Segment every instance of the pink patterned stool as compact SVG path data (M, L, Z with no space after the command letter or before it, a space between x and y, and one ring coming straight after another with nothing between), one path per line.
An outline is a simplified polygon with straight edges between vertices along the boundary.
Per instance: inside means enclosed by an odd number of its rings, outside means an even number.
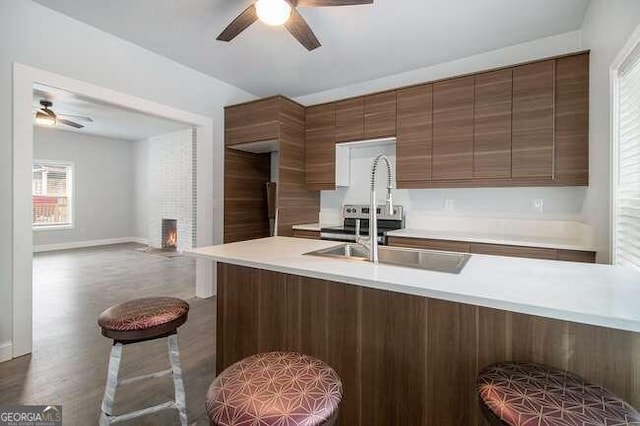
M154 413L166 409L177 409L181 426L187 426L187 418L184 387L180 362L177 334L177 328L186 322L188 315L189 307L188 303L180 299L169 297L154 297L137 299L113 306L101 313L97 320L103 335L113 340L109 363L107 381L101 408L100 426L105 426ZM117 415L113 415L113 407L117 385L124 385L151 378L157 378L172 374L174 384L175 400L129 413ZM122 380L118 380L119 367L122 356L123 345L152 340L167 338L171 368L163 371Z
M627 403L602 387L588 382L575 374L543 365L530 363L503 362L485 368L479 375L477 383L481 405L483 412L492 425L525 426L582 426L587 425L614 426L640 425L640 414Z
M293 352L271 352L251 356L236 363L225 370L215 379L209 389L206 400L206 409L212 426L248 426L252 425L271 426L330 426L335 423L342 394L342 382L334 370L323 362L315 358Z

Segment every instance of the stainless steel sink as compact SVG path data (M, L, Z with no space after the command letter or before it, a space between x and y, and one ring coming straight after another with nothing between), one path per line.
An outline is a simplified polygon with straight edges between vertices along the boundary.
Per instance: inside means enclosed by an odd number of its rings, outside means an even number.
M461 272L471 255L458 253L395 247L379 246L379 263L420 269L457 274ZM337 258L358 261L368 261L368 251L361 246L356 244L344 244L338 246L306 253L308 255Z
M368 251L363 247L359 245L355 244L344 244L338 246L306 253L304 255L310 255L328 257L341 258L345 258L353 260L368 260Z

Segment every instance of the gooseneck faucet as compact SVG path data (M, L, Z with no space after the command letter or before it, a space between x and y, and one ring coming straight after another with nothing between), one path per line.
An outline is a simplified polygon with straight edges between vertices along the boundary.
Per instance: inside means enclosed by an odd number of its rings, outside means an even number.
M388 158L383 154L378 154L374 160L372 166L370 179L370 196L369 219L369 234L368 238L362 238L359 236L360 232L360 224L358 219L356 222L356 242L366 247L369 252L369 262L378 263L377 213L376 188L376 174L380 160L386 164L388 174L387 179L387 197L385 205L386 214L392 215L394 210L392 196L392 167Z

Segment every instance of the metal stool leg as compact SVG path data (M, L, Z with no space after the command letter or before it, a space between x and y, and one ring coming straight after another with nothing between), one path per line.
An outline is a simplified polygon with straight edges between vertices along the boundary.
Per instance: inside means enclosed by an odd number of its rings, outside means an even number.
M180 422L181 426L187 426L187 417L185 397L185 392L179 355L178 337L176 333L168 337L169 356L172 368L175 394L175 406L179 413Z
M103 398L101 406L100 426L107 426L111 424L111 418L113 415L113 407L115 398L115 394L118 382L118 376L122 353L123 344L119 343L114 343L111 349L110 357L109 361L107 379Z

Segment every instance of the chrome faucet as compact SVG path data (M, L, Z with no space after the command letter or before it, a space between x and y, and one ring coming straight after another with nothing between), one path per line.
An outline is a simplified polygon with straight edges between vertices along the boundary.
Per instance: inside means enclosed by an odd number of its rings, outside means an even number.
M392 215L394 211L392 196L392 167L388 158L384 154L379 154L373 161L371 172L370 191L369 224L369 236L366 238L360 236L360 220L356 218L356 243L365 247L369 253L369 261L373 263L378 263L377 206L375 188L376 178L376 174L379 163L382 161L386 164L388 173L387 186L387 197L385 205L386 214Z

